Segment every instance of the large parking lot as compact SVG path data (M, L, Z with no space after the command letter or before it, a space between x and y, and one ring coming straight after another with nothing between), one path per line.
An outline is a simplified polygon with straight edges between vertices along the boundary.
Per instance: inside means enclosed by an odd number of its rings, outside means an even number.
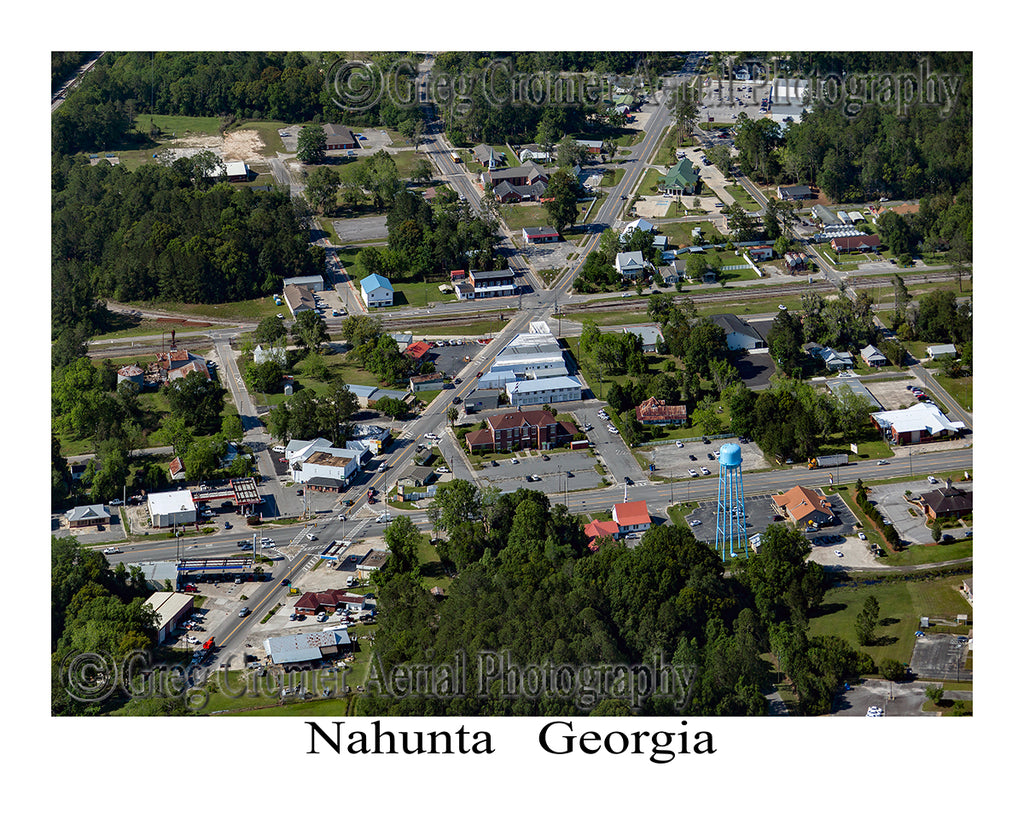
M512 492L521 487L533 489L549 495L557 502L561 501L561 492L594 488L602 485L602 476L596 472L594 456L587 451L572 452L536 453L493 461L485 460L477 472L478 477L490 485L497 486L506 492Z
M480 343L478 339L456 338L452 339L429 339L435 342L428 355L433 362L437 373L453 377L458 376L484 348L484 344ZM463 378L475 377L476 372L463 374Z
M704 439L681 441L682 447L672 442L660 443L652 447L645 447L643 452L655 465L657 472L664 475L669 473L673 477L695 477L689 473L691 469L699 476L718 475L719 465L714 453L720 450L723 445L730 443L740 445L743 471L767 469L771 466L755 444L749 441L742 443L736 438L728 438L709 438L705 444Z

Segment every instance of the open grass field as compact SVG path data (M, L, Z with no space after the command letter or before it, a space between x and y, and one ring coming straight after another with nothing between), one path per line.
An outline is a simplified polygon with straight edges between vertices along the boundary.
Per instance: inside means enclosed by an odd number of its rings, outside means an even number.
M954 620L957 614L968 613L972 610L957 590L961 576L947 576L936 579L918 580L901 578L888 582L864 583L834 587L826 592L821 609L822 613L810 620L810 634L814 636L832 634L845 638L852 646L870 655L876 664L889 658L909 664L913 652L915 637L922 616ZM869 595L878 599L880 612L875 645L859 646L855 631L855 621Z
M183 138L189 136L216 136L220 134L221 128L221 121L219 117L204 117L165 115L141 114L135 118L135 128L142 133L149 133L152 127L158 128L160 132L158 139Z

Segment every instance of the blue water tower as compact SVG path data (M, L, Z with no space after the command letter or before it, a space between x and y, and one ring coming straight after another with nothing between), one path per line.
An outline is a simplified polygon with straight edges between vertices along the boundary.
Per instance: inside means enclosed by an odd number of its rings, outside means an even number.
M719 455L719 480L715 547L724 561L731 557L739 556L741 546L745 557L749 557L746 530L746 518L742 480L742 459L739 446L735 444L726 444L721 447Z

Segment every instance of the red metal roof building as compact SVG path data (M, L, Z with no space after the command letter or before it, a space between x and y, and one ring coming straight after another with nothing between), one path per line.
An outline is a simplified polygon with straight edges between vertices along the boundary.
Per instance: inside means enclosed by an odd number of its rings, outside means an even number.
M597 551L597 540L604 537L611 537L615 539L619 538L619 528L618 524L612 521L603 521L595 520L588 523L584 528L584 532L589 537L588 548L592 551Z
M613 519L618 526L620 533L625 532L644 531L650 528L651 522L646 502L642 501L615 503L612 514Z
M417 361L421 360L423 357L433 346L430 342L423 341L419 341L411 344L405 349L404 354Z

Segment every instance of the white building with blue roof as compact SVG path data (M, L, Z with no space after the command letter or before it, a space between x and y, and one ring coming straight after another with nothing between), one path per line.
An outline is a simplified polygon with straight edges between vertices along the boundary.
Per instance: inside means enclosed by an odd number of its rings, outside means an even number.
M393 305L394 295L394 290L389 280L378 274L372 274L359 281L363 300L368 308L388 307Z

